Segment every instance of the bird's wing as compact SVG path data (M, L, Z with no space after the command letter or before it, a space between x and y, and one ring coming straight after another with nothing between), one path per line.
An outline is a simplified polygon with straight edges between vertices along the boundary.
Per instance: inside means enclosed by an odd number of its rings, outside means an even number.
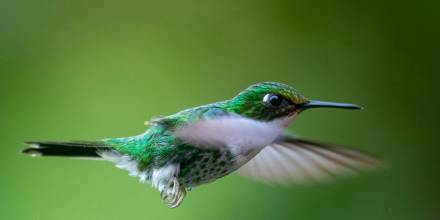
M221 109L210 109L199 116L197 114L197 120L190 121L174 130L173 132L174 136L183 142L200 148L223 149L227 149L236 152L241 152L248 148L253 148L256 146L265 146L269 144L282 133L284 127L280 126L279 123L268 123L255 120L232 113L227 112Z
M371 156L361 152L343 147L329 145L283 135L283 136L270 145L264 148L253 158L239 169L236 171L241 175L249 177L255 180L270 183L286 184L293 183L304 184L329 181L338 176L345 176L356 175L359 171L375 169L382 166L382 162Z

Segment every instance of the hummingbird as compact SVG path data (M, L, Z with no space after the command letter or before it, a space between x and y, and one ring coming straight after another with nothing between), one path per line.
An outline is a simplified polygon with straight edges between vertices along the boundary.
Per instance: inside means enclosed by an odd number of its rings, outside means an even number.
M352 104L321 101L307 99L291 86L275 82L263 82L250 86L231 99L187 109L168 116L156 117L147 122L148 129L140 135L118 138L108 138L96 141L32 141L26 142L29 146L22 152L33 156L50 156L93 159L99 159L112 162L119 168L127 170L131 176L137 176L142 183L149 183L159 191L161 198L172 208L179 207L188 191L199 185L209 183L232 173L237 173L255 180L271 184L303 184L329 181L336 177L356 174L360 171L375 168L380 165L380 161L374 157L356 150L312 141L289 134L285 129L304 110L315 108L328 108L361 109L358 105Z

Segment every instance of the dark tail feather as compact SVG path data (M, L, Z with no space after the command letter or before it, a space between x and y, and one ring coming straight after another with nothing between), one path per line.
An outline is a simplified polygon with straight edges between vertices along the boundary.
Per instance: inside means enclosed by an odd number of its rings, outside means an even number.
M56 156L61 157L84 158L100 158L100 152L110 150L112 149L108 147L102 142L84 142L80 141L76 142L37 142L31 141L25 143L29 145L29 148L23 149L22 153L31 155L32 156Z

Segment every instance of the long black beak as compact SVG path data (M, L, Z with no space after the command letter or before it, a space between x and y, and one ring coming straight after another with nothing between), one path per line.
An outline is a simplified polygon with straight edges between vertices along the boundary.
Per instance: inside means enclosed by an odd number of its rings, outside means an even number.
M346 103L341 103L322 101L314 100L310 100L309 102L302 105L300 107L304 109L315 108L324 108L322 107L331 108L335 108L354 109L362 109L362 107L358 105Z

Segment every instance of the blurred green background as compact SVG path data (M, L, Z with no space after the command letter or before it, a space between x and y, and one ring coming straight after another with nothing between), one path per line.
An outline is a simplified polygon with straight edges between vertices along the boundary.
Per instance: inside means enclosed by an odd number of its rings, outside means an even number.
M423 1L324 1L311 0L275 1L188 1L166 0L161 1L27 0L0 0L0 154L0 219L324 219L438 219L440 215L438 120L438 85L440 24L438 3ZM146 130L142 122L154 116L171 114L182 109L229 98L249 85L260 81L279 81L295 86L309 98L357 103L366 107L362 112L324 109L304 113L290 128L307 137L352 146L375 154L388 161L391 169L319 186L270 187L233 175L193 190L180 208L171 211L161 202L157 191L106 162L47 158L31 158L19 154L25 140L87 140L134 135Z

